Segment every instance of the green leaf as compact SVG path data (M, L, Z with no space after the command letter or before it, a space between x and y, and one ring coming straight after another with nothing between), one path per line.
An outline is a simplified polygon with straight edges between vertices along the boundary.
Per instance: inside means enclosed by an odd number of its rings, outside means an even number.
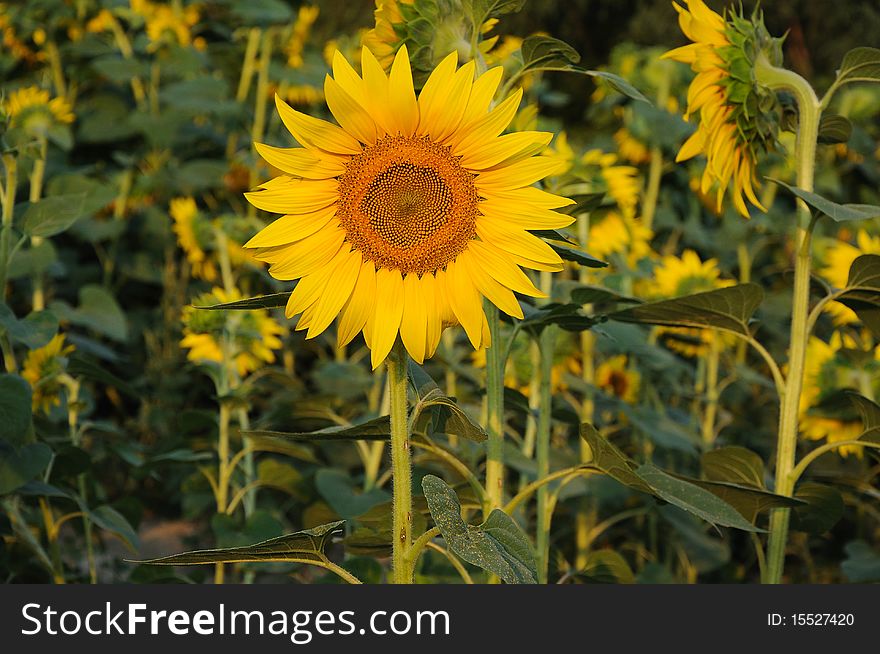
M20 376L11 374L2 374L0 378L0 441L4 441L13 447L19 447L25 443L30 430L32 414L31 406L32 398L32 391L28 382Z
M845 55L837 76L837 84L860 82L880 82L880 49L869 47L856 47Z
M315 486L322 497L340 517L347 519L355 518L364 514L375 506L392 499L390 494L382 489L376 488L366 492L356 492L354 481L350 474L337 469L322 469L315 474Z
M489 437L482 427L475 421L451 398L442 393L439 389L432 389L417 404L413 411L413 423L418 426L418 431L428 430L428 433L441 433L458 436L476 442L483 442ZM429 421L424 419L430 417Z
M474 28L479 30L485 21L494 17L519 11L524 5L526 0L466 0L466 6L470 11L472 18Z
M524 39L520 50L523 62L523 70L548 66L563 66L571 64L577 64L581 58L579 53L571 46L563 41L552 37L540 35L533 35Z
M848 119L839 115L826 115L821 118L819 128L818 139L818 143L823 144L835 144L848 142L852 133L852 125Z
M303 477L294 465L272 458L263 458L257 466L257 478L261 485L278 490L302 501L307 499L300 487Z
M285 307L292 292L283 292L239 300L231 302L207 306L196 306L197 309L210 310L243 310L266 309Z
M312 432L286 432L266 430L241 431L244 436L265 437L298 441L334 441L357 440L375 440L382 441L390 439L390 416L382 416L359 424L345 427L341 426L334 426Z
M603 268L608 266L608 263L595 258L583 251L570 247L553 243L547 243L563 260L571 261L590 268Z
M867 431L880 427L880 405L854 391L846 391L845 394L850 401L860 413L862 420L864 429Z
M584 314L580 305L574 304L566 304L550 303L537 308L531 305L523 303L522 306L524 318L518 325L537 336L547 327L554 324L567 331L579 332L590 328L602 320Z
M763 300L764 295L761 287L756 284L747 283L673 299L639 305L609 314L608 318L617 321L681 327L695 327L700 328L711 327L750 336L749 323L754 313Z
M105 505L89 511L89 515L93 522L100 528L115 534L119 536L132 552L138 551L139 543L138 536L126 518L116 510L109 506Z
M805 503L795 508L792 514L792 529L818 535L825 533L835 525L843 516L844 504L841 494L838 490L828 485L810 482L805 482L798 485L795 497Z
M85 193L51 196L29 205L23 217L23 230L26 235L33 237L47 238L67 230L82 215L86 197Z
M668 474L651 464L643 464L635 472L647 483L660 498L713 524L737 528L745 531L758 532L763 531L752 524L732 506L713 493L697 485Z
M650 494L654 493L653 488L635 472L636 465L634 461L625 455L615 446L606 439L589 423L582 423L580 427L580 436L589 446L592 453L590 464L621 483L635 490Z
M612 89L625 96L633 100L643 102L648 104L652 104L650 100L646 97L637 89L624 79L618 75L605 71L592 71L583 71L588 75L604 80Z
M701 458L703 472L707 479L711 481L732 483L761 489L765 488L764 479L764 463L760 456L754 452L745 448L737 446L728 446L704 453Z
M20 321L6 304L0 302L0 327L4 328L12 339L25 345L30 349L38 348L47 344L58 331L59 323L57 316L51 311L47 310L33 312Z
M10 493L43 473L48 465L52 457L52 450L44 443L32 443L19 447L18 451L0 444L0 495Z
M52 304L52 310L63 320L67 320L75 324L86 327L100 334L119 342L126 342L128 338L128 322L125 314L122 310L113 294L101 285L90 284L79 288L79 306L75 309L71 309L65 302L57 301Z
M135 563L157 565L190 565L222 563L283 561L306 562L321 562L326 560L324 549L333 536L342 532L345 521L341 520L267 540L248 546L191 551L151 560L131 561Z
M461 517L461 506L455 491L439 477L428 475L422 479L422 487L431 515L450 549L463 560L495 574L509 584L537 584L537 573L535 556L528 539L511 517L497 509L493 510L485 522L480 526L467 525Z
M865 326L869 328L876 337L880 339L880 255L860 255L853 263L850 268L847 285L842 294L837 296L837 300L854 311Z
M848 557L841 565L841 569L849 581L853 583L869 583L880 582L880 553L874 549L867 543L863 541L854 541L847 544L845 548Z
M408 366L408 377L411 385L420 400L425 398L431 392L440 390L438 385L428 373L424 369L424 368L410 359Z
M571 303L583 305L588 304L622 303L642 303L638 299L622 295L608 289L602 287L586 285L579 285L570 290Z
M868 220L880 217L880 206L859 204L839 204L831 201L815 193L804 190L773 178L766 179L784 187L808 205L837 222Z
M67 367L67 372L76 377L81 377L102 383L109 387L117 389L132 398L141 399L141 394L127 382L121 379L96 363L91 359L86 357L79 353L75 353L70 356Z
M588 583L615 584L635 584L635 575L626 560L617 551L606 549L589 552L584 568L576 575Z
M676 478L699 487L708 491L734 508L745 518L751 522L755 521L759 513L776 508L791 508L800 506L804 503L798 499L782 496L763 489L729 482L709 481L695 479L679 475L672 475Z

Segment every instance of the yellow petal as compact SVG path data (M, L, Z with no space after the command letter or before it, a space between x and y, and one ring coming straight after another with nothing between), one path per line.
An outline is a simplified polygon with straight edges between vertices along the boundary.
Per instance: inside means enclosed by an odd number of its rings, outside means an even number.
M325 79L324 89L325 97L328 107L335 118L345 131L357 138L360 142L370 145L375 144L377 133L376 123L367 111L344 90L329 74Z
M487 142L501 134L511 122L516 114L522 97L522 89L518 89L490 112L462 131L466 133L454 145L453 154L458 154L471 148Z
M333 77L345 91L363 107L368 108L370 104L367 98L364 82L341 53L337 50L333 54L332 67Z
M322 229L314 235L290 245L258 251L255 257L260 260L272 263L268 271L275 279L284 280L293 280L312 273L327 264L329 260L339 252L345 237L345 232L340 227Z
M328 153L317 154L317 151L303 148L280 148L258 143L254 143L256 150L267 163L284 172L300 177L311 179L326 179L340 175L345 172L345 159Z
M508 134L495 138L491 142L470 148L466 151L459 151L462 166L472 170L486 170L525 151L530 152L532 148L537 148L538 152L552 140L552 133L527 131Z
M389 81L382 67L367 47L362 47L361 65L365 90L371 113L375 119L381 135L385 133L394 133L395 121L389 107Z
M559 256L549 245L539 238L523 230L502 229L496 224L486 220L478 219L476 223L476 232L480 239L504 250L531 260L551 264L562 264Z
M419 364L423 363L426 354L427 330L427 310L426 305L429 299L424 292L421 281L415 273L410 273L403 280L404 304L402 319L400 325L400 335L404 345L412 358Z
M509 315L521 319L523 318L522 308L511 290L498 282L484 271L482 267L474 260L473 254L469 251L465 251L456 258L456 266L463 266L467 274L478 291L497 307Z
M571 225L575 220L572 216L545 209L533 209L529 207L513 207L504 203L487 200L480 203L480 212L487 219L529 230L548 229L559 229Z
M460 123L465 111L473 81L474 63L470 60L456 72L457 52L453 51L434 70L425 84L418 98L420 121L417 132L421 135L430 135L433 141L439 142L453 133Z
M418 127L419 119L419 109L414 89L410 64L407 48L404 43L398 51L391 68L389 79L389 108L396 124L396 129L393 133L399 133L404 136L412 136Z
M509 204L519 208L528 207L535 207L543 209L556 209L575 204L574 200L565 197L552 194L536 187L525 187L525 188L501 191L495 190L486 193L485 200L495 202Z
M427 325L426 334L426 357L432 357L438 347L442 333L443 326L437 299L437 284L433 273L427 273L422 276L420 281L421 291L426 310L426 321Z
M567 166L554 157L540 156L530 158L511 165L480 173L475 180L475 184L479 192L486 190L511 190L529 186L544 178L555 174Z
M287 214L307 213L320 210L334 203L338 198L338 183L335 179L321 180L309 180L290 177L285 178L275 178L271 187L267 188L268 184L264 184L262 190L250 192L244 194L248 201L258 208L269 212Z
M461 127L463 131L485 115L489 108L502 77L504 70L501 65L488 70L474 81L468 101L461 123Z
M337 330L338 343L340 347L347 345L365 326L368 318L375 306L376 294L376 272L374 263L370 260L362 263L354 290L342 311Z
M290 244L308 237L325 227L336 215L336 206L330 206L315 212L300 214L285 215L271 223L263 229L246 243L244 247L249 248L260 248L280 246Z
M470 341L475 349L479 348L482 338L482 322L484 315L479 294L467 274L466 270L455 261L447 264L446 275L448 298L455 315L464 328Z
M536 288L529 278L521 269L504 251L487 243L479 241L470 241L469 248L474 254L474 261L487 273L500 283L516 292L533 297L543 298L547 295Z
M309 116L293 109L276 94L275 98L277 110L284 125L300 144L308 148L327 151L327 152L352 155L360 153L362 148L356 139L341 128L325 121Z
M337 316L350 297L356 283L362 262L362 255L357 249L346 252L347 248L339 250L344 253L340 261L334 266L331 274L332 284L328 284L324 292L319 299L306 338L312 338L323 332Z
M377 289L376 294L376 305L373 309L371 359L373 370L385 360L396 340L402 319L404 304L403 280L399 271L380 268L376 274Z

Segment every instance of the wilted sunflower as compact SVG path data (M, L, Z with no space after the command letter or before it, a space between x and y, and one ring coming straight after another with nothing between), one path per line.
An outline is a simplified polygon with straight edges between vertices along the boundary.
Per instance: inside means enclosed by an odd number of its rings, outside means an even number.
M454 52L441 61L416 99L406 47L399 51L387 76L368 48L362 50L362 78L339 53L333 59L333 77L327 76L324 89L329 109L342 127L299 113L275 97L283 124L305 148L286 149L257 144L258 151L268 163L288 173L264 183L259 190L245 195L259 209L286 214L253 237L246 247L259 248L255 258L270 263L269 274L280 280L300 279L286 307L286 316L301 315L296 329L307 329L307 339L319 335L339 315L338 340L344 345L362 330L375 367L385 359L399 334L411 357L420 362L435 351L444 327L461 323L475 349L490 342L482 302L483 295L509 315L523 317L515 292L542 297L520 267L558 272L563 262L547 244L526 230L566 227L573 219L552 211L572 201L530 186L557 169L550 159L533 155L544 148L552 135L533 131L501 135L519 107L521 90L489 110L501 76L501 68L493 68L475 80L473 61L456 70L457 56Z
M743 196L760 209L765 210L753 190L757 184L755 173L758 154L774 147L777 130L774 93L755 83L754 62L759 53L767 56L777 65L781 60L780 40L771 38L758 14L748 20L730 11L726 19L708 8L702 0L683 0L687 9L673 2L682 31L693 43L667 52L664 57L687 63L697 74L688 90L686 117L698 112L700 121L696 131L683 145L676 160L683 161L704 153L708 161L700 183L703 194L717 184L716 204L720 212L723 196L730 184L733 204L744 217L749 215Z

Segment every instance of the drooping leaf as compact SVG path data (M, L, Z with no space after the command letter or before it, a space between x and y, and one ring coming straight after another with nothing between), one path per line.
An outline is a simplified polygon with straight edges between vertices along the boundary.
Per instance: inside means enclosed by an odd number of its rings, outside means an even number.
M811 482L800 483L795 493L795 497L805 503L795 508L792 514L792 529L818 535L823 534L834 526L843 517L844 503L840 492L832 486Z
M710 481L696 479L679 475L672 475L676 478L699 487L713 494L734 508L748 521L754 522L760 513L776 508L794 508L802 505L802 501L796 498L785 497L760 488L730 482Z
M608 319L626 322L681 327L713 327L749 336L749 323L754 313L763 300L763 291L757 284L747 283L673 299L639 305L609 314Z
M509 584L536 583L537 575L535 556L528 539L512 518L496 508L484 523L478 526L466 524L461 517L461 506L455 491L439 478L433 475L426 475L421 482L431 515L452 552L468 562L495 574Z
M869 47L858 47L847 52L838 71L837 82L841 84L859 82L880 82L880 49Z
M654 493L653 488L635 472L637 466L633 460L628 457L599 433L590 423L582 423L580 427L580 437L587 442L592 453L590 464L621 483L635 490L650 494Z
M634 86L618 75L605 71L598 71L593 70L584 72L588 75L604 80L613 90L633 100L650 104L652 104L650 100Z
M570 296L572 303L579 304L595 304L616 303L637 304L642 301L635 298L622 295L612 290L597 286L584 285L580 285L570 289Z
M136 563L156 565L191 565L221 563L283 561L325 561L324 549L334 535L342 532L345 521L340 520L309 529L300 531L246 546L191 551L150 560L132 561Z
M84 193L51 196L30 204L24 214L23 221L23 230L26 235L33 237L47 238L67 230L79 218L83 215L83 210L86 197Z
M487 441L488 436L484 429L465 412L455 401L444 394L437 388L429 391L425 397L419 401L414 409L413 421L419 431L427 429L431 433L443 433L457 436L477 442Z
M32 390L28 382L20 376L12 374L1 374L0 379L0 440L15 448L25 443L30 430L32 415L31 408Z
M865 431L880 427L880 405L854 391L846 391L847 397L860 413L863 423Z
M837 222L867 220L880 217L880 206L859 204L839 204L825 198L820 195L788 184L773 178L767 178L771 181L784 187L811 207Z
M589 552L585 566L578 572L577 577L588 583L617 584L635 584L635 575L626 560L618 552L608 549Z
M334 426L312 432L286 432L267 430L246 430L241 433L246 436L263 437L301 441L325 441L366 440L377 440L381 441L390 439L390 416L382 416L359 424L348 426Z
M197 309L210 310L244 310L267 309L282 307L286 306L292 292L284 292L254 297L220 304L205 306L196 306Z
M577 332L589 329L602 320L601 319L585 315L580 305L572 304L549 303L540 307L535 307L524 303L522 304L524 319L518 324L524 329L537 336L548 326L555 325L566 331Z
M764 488L764 464L760 456L747 448L736 446L728 446L704 453L701 457L703 473L709 481L726 482L754 487L760 489Z
M30 443L14 449L4 444L0 444L0 495L12 492L44 472L52 457L52 450L44 443Z
M818 136L818 143L823 144L835 144L848 142L852 133L852 125L848 119L839 115L826 115L821 118Z
M697 485L668 474L651 464L643 464L635 471L642 480L651 486L654 493L664 500L713 524L737 528L746 531L758 532L763 531L752 524L732 506L713 493Z
M125 517L115 509L107 505L103 505L89 511L89 516L94 523L100 528L115 534L123 541L132 552L138 551L139 541L137 534L131 525Z
M523 40L520 50L523 62L523 70L535 69L548 66L563 66L571 64L577 64L581 58L579 53L571 46L563 41L552 37L541 35L532 35Z
M850 267L847 285L842 294L838 295L837 300L854 311L867 328L871 330L875 337L880 338L880 255L860 255Z
M596 258L581 250L566 246L553 243L547 243L563 260L571 261L590 268L603 268L608 266L609 264Z

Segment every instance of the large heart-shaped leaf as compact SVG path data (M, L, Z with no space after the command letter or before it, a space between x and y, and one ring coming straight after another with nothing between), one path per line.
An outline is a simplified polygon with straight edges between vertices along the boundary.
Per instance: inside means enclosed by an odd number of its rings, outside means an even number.
M856 47L845 54L836 80L838 84L861 82L880 82L880 49L872 47Z
M797 507L792 514L792 529L820 535L832 528L843 516L844 504L841 494L837 489L829 485L810 482L798 484L795 497L804 503Z
M854 311L863 323L874 333L875 337L880 338L880 255L860 255L852 264L850 268L847 285L841 294L837 296L837 300Z
M703 472L707 479L711 481L733 483L761 489L765 487L764 480L764 464L760 456L754 452L745 448L737 446L728 446L704 453L701 458Z
M749 336L749 323L754 313L763 300L763 292L759 285L748 283L673 299L639 305L609 314L608 319L626 322L681 327L713 327Z
M381 489L375 488L366 492L358 492L350 475L340 470L332 469L322 469L315 474L315 486L320 494L340 517L350 519L364 514L376 505L389 501L391 497L389 493Z
M53 236L68 229L78 218L82 216L86 197L84 193L50 196L29 205L23 216L23 232L29 236L45 238Z
M478 526L466 524L461 516L461 506L455 491L442 480L434 475L426 475L421 482L431 515L451 550L462 559L495 574L509 584L537 583L537 573L535 556L528 539L511 517L497 509L493 510L486 521Z
M283 561L307 562L312 561L322 562L326 560L324 549L334 535L342 532L345 521L341 520L245 546L191 551L160 558L132 562L155 565L191 565L221 563Z

